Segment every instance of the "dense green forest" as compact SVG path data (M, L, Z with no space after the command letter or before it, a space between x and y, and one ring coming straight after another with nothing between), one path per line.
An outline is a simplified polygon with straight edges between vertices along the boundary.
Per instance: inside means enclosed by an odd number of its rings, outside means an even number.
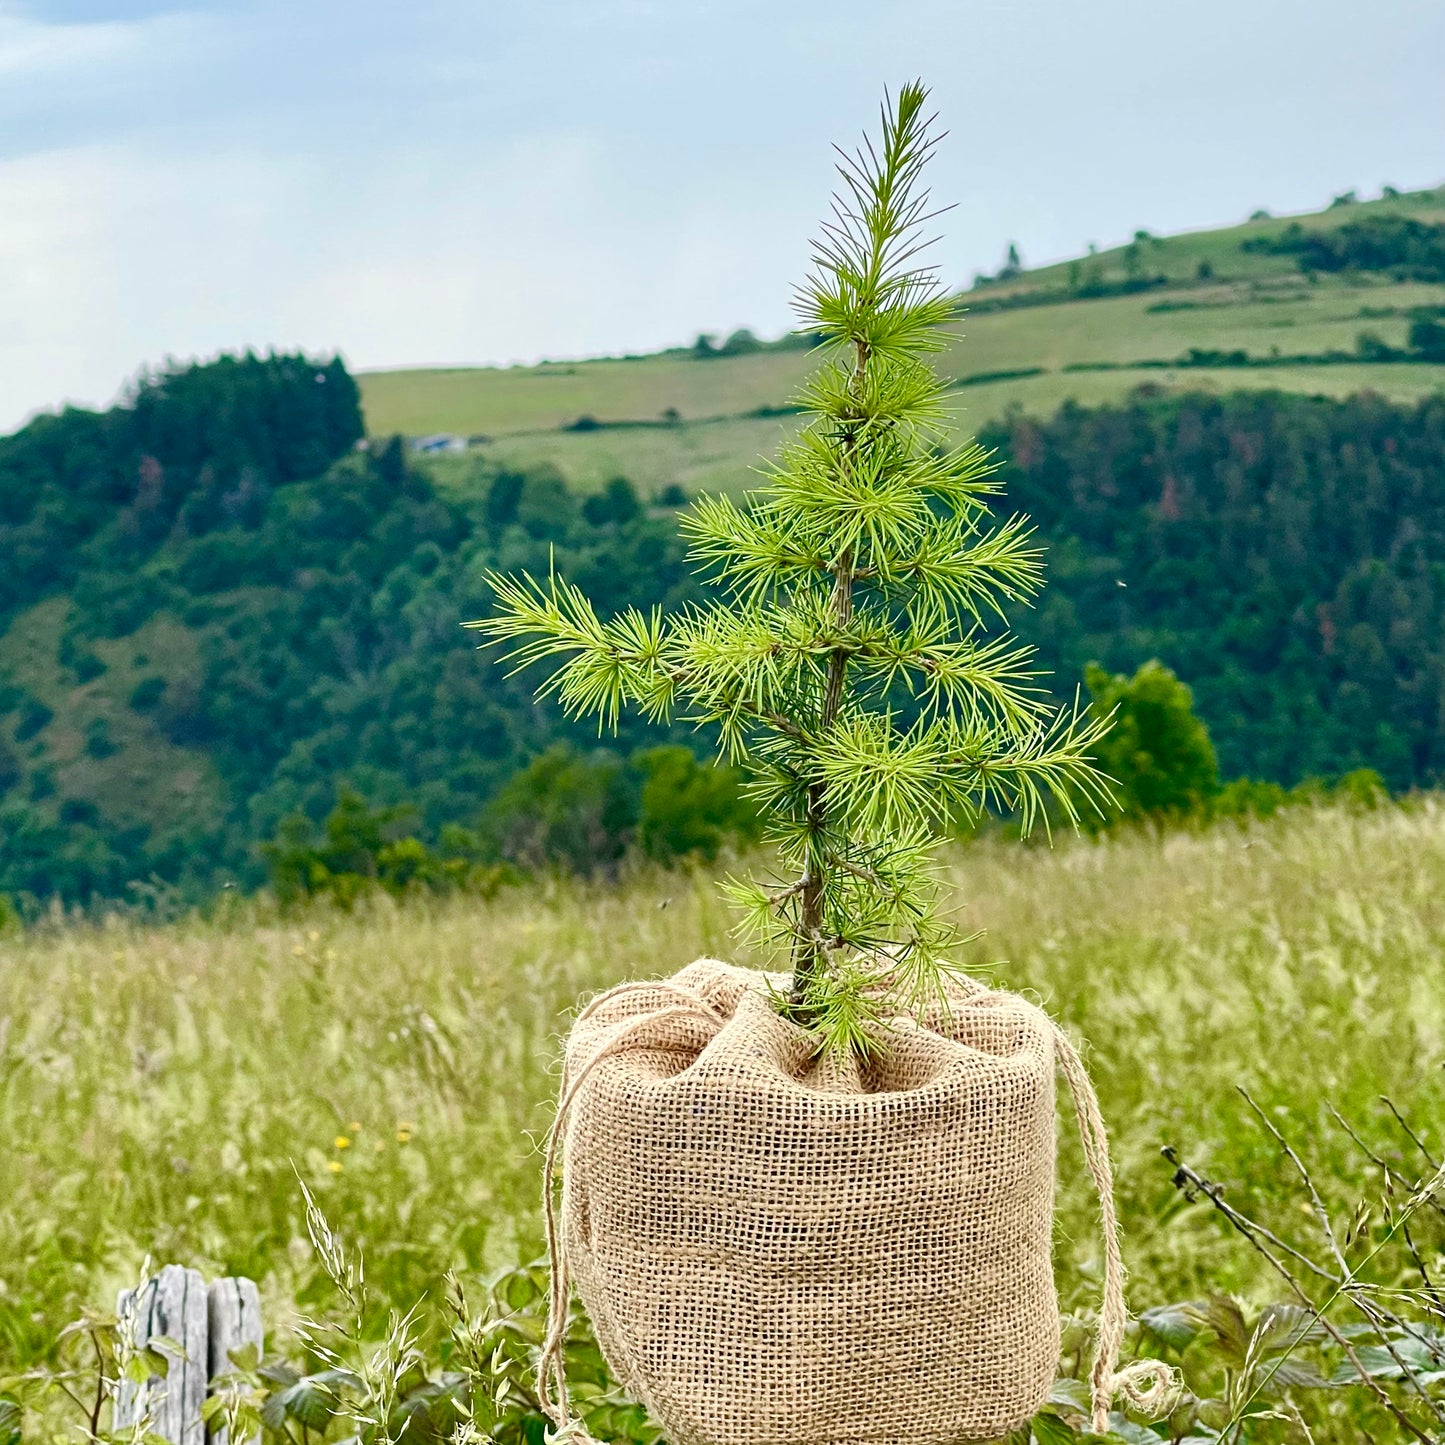
M1392 273L1398 280L1445 281L1445 225L1403 215L1377 214L1327 230L1308 228L1294 221L1281 234L1245 241L1243 249L1260 253L1294 256L1299 269L1305 273L1355 271Z
M246 357L145 377L128 403L109 412L45 415L0 444L0 893L80 900L172 885L193 896L264 878L268 840L299 837L298 813L320 821L342 797L361 801L472 862L546 855L548 789L589 787L612 825L604 852L632 827L643 845L684 826L682 797L715 820L727 817L736 799L662 743L688 740L624 721L620 737L603 739L531 700L533 678L508 679L458 626L488 611L487 569L565 572L608 611L631 604L677 606L695 592L670 507L621 480L584 499L552 469L509 470L480 456L444 487L414 465L399 440L365 443L355 385L338 360ZM1011 619L1068 694L1092 660L1125 672L1156 656L1191 685L1225 772L1284 782L1371 766L1399 789L1445 775L1445 397L1403 408L1366 395L1342 402L1266 393L1170 397L1143 389L1120 406L1063 409L1045 423L1015 415L982 439L1001 450L1010 505L1031 513L1049 550L1050 584L1038 611Z

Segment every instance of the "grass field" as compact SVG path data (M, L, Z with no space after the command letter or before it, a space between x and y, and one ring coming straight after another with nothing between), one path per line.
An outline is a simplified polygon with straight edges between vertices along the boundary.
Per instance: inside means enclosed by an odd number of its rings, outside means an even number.
M1118 400L1143 381L1173 389L1269 388L1337 396L1368 388L1402 401L1445 387L1445 366L1414 364L1133 369L1140 362L1172 362L1191 350L1244 351L1255 359L1351 352L1366 330L1397 349L1404 345L1413 310L1445 306L1445 286L1395 281L1387 276L1300 276L1290 257L1241 250L1241 241L1280 231L1287 222L1272 220L1140 243L1138 265L1166 284L1133 294L1071 300L1064 292L1072 266L1109 285L1126 278L1124 248L977 288L962 299L972 307L939 362L943 373L962 380L1037 368L1038 375L969 383L957 393L960 430L973 430L1014 408L1045 415L1070 398L1086 404ZM815 361L804 351L786 350L700 360L685 350L635 358L548 363L532 367L381 371L359 377L370 433L486 437L474 454L508 464L552 462L577 486L592 487L619 473L651 488L678 482L690 488L737 488L759 457L771 455L784 429L777 418L755 413L785 406ZM1306 219L1314 229L1367 215L1396 210L1431 222L1445 217L1445 190L1335 208ZM1001 300L1031 295L1048 303L995 309ZM568 431L582 417L603 424L596 430ZM1069 371L1067 367L1118 366L1118 371ZM1198 279L1201 262L1213 269L1211 278Z
M426 464L441 483L460 486L497 464L526 467L552 464L580 491L595 490L617 475L628 477L647 495L676 482L688 490L738 491L758 483L757 470L774 457L781 442L800 422L790 417L742 417L665 427L615 427L593 432L547 431L503 437L465 456L434 458ZM1406 403L1445 388L1445 366L1347 364L1327 367L1211 368L1047 374L971 387L952 394L956 435L967 436L1016 407L1027 414L1045 418L1068 400L1092 406L1118 401L1140 384L1220 394L1237 390L1280 390L1340 398L1368 389Z
M555 881L484 901L456 899L278 919L243 901L214 918L153 929L124 919L0 935L0 1130L7 1154L0 1196L0 1361L39 1360L84 1301L107 1302L146 1256L256 1277L277 1325L325 1293L304 1229L297 1173L315 1189L335 1227L365 1250L368 1278L383 1297L404 1305L436 1292L445 1267L478 1272L534 1256L540 1247L538 1134L546 1127L558 1038L577 995L628 976L663 974L704 951L741 959L713 884L701 877L644 872L611 889ZM1003 984L1035 994L1087 1044L1113 1138L1136 1307L1233 1288L1261 1300L1280 1291L1205 1203L1183 1203L1158 1152L1167 1143L1229 1186L1229 1198L1289 1233L1305 1229L1286 1167L1251 1119L1236 1086L1245 1085L1309 1158L1329 1198L1350 1201L1375 1187L1325 1112L1334 1103L1386 1152L1399 1153L1378 1096L1390 1094L1437 1150L1445 1134L1445 891L1445 803L1432 800L1366 814L1303 810L1251 828L1067 843L1052 851L985 839L953 854L949 877L970 922L989 931L972 958ZM1061 1119L1060 1212L1055 1251L1066 1303L1092 1302L1099 1254L1094 1211L1072 1126Z

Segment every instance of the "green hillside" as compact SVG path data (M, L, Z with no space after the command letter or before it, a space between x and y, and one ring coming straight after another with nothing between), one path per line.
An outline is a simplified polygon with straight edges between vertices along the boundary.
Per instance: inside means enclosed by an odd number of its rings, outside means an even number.
M357 390L339 361L246 357L154 375L126 407L39 417L0 448L0 891L36 910L49 898L202 896L263 881L268 839L303 839L344 792L388 813L390 834L444 847L460 869L547 858L609 868L645 831L638 794L654 786L654 745L685 742L706 754L713 740L626 721L615 739L532 700L533 678L507 677L458 625L491 610L490 569L558 571L611 615L628 606L675 608L699 596L671 506L623 480L587 495L546 466L503 466L488 447L420 469L396 440L364 446ZM1227 777L1251 776L1282 784L1370 767L1396 789L1445 780L1445 395L1405 405L1363 395L1342 401L1240 389L1226 395L1142 393L1125 402L984 426L979 437L1000 455L1007 507L1029 513L1048 556L1044 603L1009 617L1062 698L1071 696L1091 660L1121 674L1157 657L1190 683ZM656 818L707 792L682 759ZM652 438L651 428L567 434L570 440ZM641 449L619 453L619 466L637 475Z
M1349 227L1445 226L1445 188L1335 206L1323 212L1165 238L1143 238L1108 252L977 284L963 298L968 309L941 364L957 381L959 427L973 431L1015 408L1044 417L1069 398L1088 406L1118 400L1144 381L1169 390L1275 389L1334 398L1368 389L1405 403L1445 387L1445 357L1423 359L1407 346L1412 323L1445 312L1445 263L1435 270L1430 259L1337 270L1302 269L1300 253L1262 248L1289 244L1293 226L1309 235L1338 235ZM789 424L788 401L811 364L806 349L772 347L711 356L686 348L644 357L543 364L531 367L372 372L359 377L369 433L487 438L474 447L502 466L555 465L576 485L590 489L621 473L652 491L676 482L690 489L744 485L749 467L772 452Z
M81 899L255 885L265 877L264 844L297 819L321 820L346 790L467 868L543 853L611 867L636 832L654 745L691 739L633 723L604 741L478 656L459 624L491 609L489 569L557 571L584 587L604 611L685 604L699 589L678 537L676 508L700 487L737 487L796 419L788 400L812 361L808 337L767 345L743 336L642 359L352 378L339 361L249 356L154 374L123 407L41 416L0 445L0 897ZM1118 674L1157 657L1191 685L1226 775L1292 782L1372 767L1396 790L1445 780L1445 190L1133 246L1058 267L980 282L948 356L962 422L1000 456L1008 506L1030 514L1048 554L1044 605L1009 619L1064 697L1094 660ZM464 452L417 460L394 433L484 436ZM537 814L565 846L523 844L496 811ZM531 762L557 745L546 787L572 789L567 807L532 794Z

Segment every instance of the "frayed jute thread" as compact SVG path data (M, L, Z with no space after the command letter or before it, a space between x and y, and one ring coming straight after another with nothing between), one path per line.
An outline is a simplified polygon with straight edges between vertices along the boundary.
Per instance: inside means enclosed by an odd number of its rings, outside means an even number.
M628 1015L605 1032L578 1065L570 1048L564 1061L557 1110L546 1140L544 1213L550 1269L549 1320L540 1360L538 1397L541 1406L556 1427L552 1439L578 1445L592 1445L582 1422L573 1416L565 1378L564 1345L573 1280L570 1259L558 1215L555 1180L573 1108L594 1072L605 1062L625 1054L630 1047L657 1048L637 1041L638 1036L670 1021L688 1020L718 1033L730 1020L700 992L669 980L625 982L593 998L577 1016L573 1032L601 1010L636 995L662 996L668 1002L644 1012ZM1082 1060L1063 1030L1038 1007L1005 991L978 989L950 1002L950 1009L972 1009L1002 1004L1032 1013L1051 1043L1056 1063L1069 1088L1087 1166L1099 1198L1104 1258L1104 1277L1091 1384L1093 1430L1107 1431L1111 1404L1118 1396L1149 1418L1159 1418L1170 1409L1179 1389L1175 1370L1158 1360L1139 1360L1119 1368L1118 1361L1128 1323L1124 1291L1125 1278L1107 1133L1096 1095ZM650 1180L637 1180L637 1189L647 1191Z

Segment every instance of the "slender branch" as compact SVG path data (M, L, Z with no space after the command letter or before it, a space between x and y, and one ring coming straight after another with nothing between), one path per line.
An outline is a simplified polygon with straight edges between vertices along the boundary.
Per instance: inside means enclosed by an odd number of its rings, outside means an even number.
M1377 1330L1381 1344L1402 1374L1428 1406L1441 1425L1445 1425L1445 1410L1431 1400L1411 1366L1399 1353L1385 1329L1383 1315L1389 1313L1393 1323L1404 1324L1390 1312L1383 1311L1361 1290L1335 1234L1326 1208L1304 1163L1282 1133L1266 1115L1243 1087L1239 1085L1239 1091L1262 1124L1278 1143L1292 1163L1308 1191L1313 1209L1332 1254L1341 1272L1340 1291Z
M1332 1116L1370 1161L1382 1170L1387 1183L1395 1182L1408 1191L1413 1187L1413 1183L1368 1146L1352 1126L1328 1101L1326 1106ZM1402 1228L1402 1235L1413 1262L1440 1317L1445 1320L1445 1303L1440 1296L1407 1225ZM1437 1362L1445 1363L1445 1357L1436 1346L1429 1345L1430 1353ZM1438 1212L1441 1207L1432 1199L1428 1205Z
M1349 1276L1350 1267L1339 1245L1327 1211L1303 1162L1279 1129L1267 1116L1243 1086L1236 1086L1238 1091L1263 1126L1268 1131L1288 1157L1309 1193L1312 1209L1342 1277Z
M1339 1285L1339 1278L1296 1249L1267 1228L1236 1210L1225 1200L1222 1186L1198 1174L1180 1161L1175 1150L1169 1145L1160 1151L1168 1161L1177 1167L1171 1183L1191 1200L1200 1195L1209 1199L1211 1203L1241 1235L1245 1237L1283 1276L1289 1273L1264 1246L1263 1241L1285 1253L1318 1277L1333 1285Z
M1182 1162L1172 1148L1166 1146L1161 1152L1176 1170L1172 1183L1190 1198L1202 1193L1268 1262L1287 1283L1296 1296L1345 1355L1358 1376L1402 1427L1424 1445L1438 1445L1393 1399L1363 1363L1354 1346L1327 1317L1323 1308L1319 1307L1293 1274L1261 1241L1260 1235L1282 1244L1256 1222L1224 1203L1219 1186L1199 1175ZM1284 1246L1288 1252L1309 1265L1313 1271L1336 1284L1335 1299L1346 1287L1346 1282L1338 1280L1288 1246ZM1283 1363L1282 1357L1266 1380L1256 1387L1249 1398L1253 1399Z
M92 1328L89 1332L96 1358L97 1382L95 1399L90 1415L90 1437L92 1441L99 1439L100 1429L100 1417L106 1396L105 1359L98 1332Z
M1394 1117L1402 1130L1415 1145L1432 1169L1439 1170L1442 1163L1434 1157L1424 1143L1416 1134L1389 1096L1379 1095L1381 1100Z

